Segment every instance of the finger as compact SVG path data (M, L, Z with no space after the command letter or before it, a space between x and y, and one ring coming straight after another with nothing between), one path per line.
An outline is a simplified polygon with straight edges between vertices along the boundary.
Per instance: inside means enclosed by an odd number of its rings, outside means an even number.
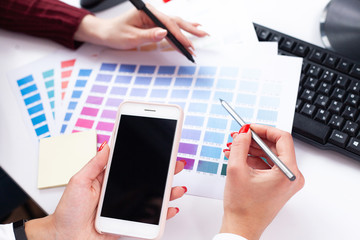
M293 142L292 136L287 132L278 129L273 127L256 124L252 124L251 127L260 137L274 144L275 144L277 154L282 161L287 162L291 162L291 164L296 164L295 152Z
M173 217L179 212L179 208L175 207L169 207L168 210L167 215L167 219L169 219Z
M185 35L181 32L181 30L176 21L171 18L168 16L160 12L149 4L146 4L146 5L153 13L166 27L175 37L184 47L188 49L188 48L192 46L192 45L189 39L187 39Z
M197 28L197 27L201 25L197 23L192 23L184 20L179 17L175 17L174 20L180 28L198 37L202 37L210 35L206 32Z
M153 27L155 28L145 29L138 28L136 29L137 39L137 45L140 45L144 43L151 42L158 42L162 40L166 37L167 33L168 32L164 29L159 27Z
M237 135L234 139L232 143L231 148L229 159L229 167L232 166L236 166L240 169L245 169L247 156L249 151L251 140L251 133L252 132L248 131L245 133L241 133ZM248 130L248 126L244 125L244 127L246 126Z
M183 170L186 164L186 161L184 160L178 160L177 162L176 160L175 173L173 174L177 174Z
M105 144L102 150L98 152L97 152L96 156L87 163L76 175L84 179L90 180L91 182L95 180L103 171L108 161L110 149L108 145L106 144Z
M230 150L228 149L224 149L224 151L223 151L226 158L229 159L230 154Z
M181 197L187 192L187 188L184 186L176 186L178 187L174 187L171 189L170 200L171 201L175 200Z

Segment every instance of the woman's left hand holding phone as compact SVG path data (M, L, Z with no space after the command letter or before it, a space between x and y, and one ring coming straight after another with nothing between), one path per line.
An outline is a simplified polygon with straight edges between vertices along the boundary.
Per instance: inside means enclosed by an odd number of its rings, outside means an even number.
M108 160L110 149L108 145L104 144L102 150L98 152L96 156L76 174L71 178L57 207L54 213L46 217L29 221L25 225L26 236L30 240L35 239L39 240L44 239L75 239L80 240L84 239L88 240L95 239L118 239L118 236L107 234L99 234L96 230L94 224L97 206L99 200L104 174L104 169ZM186 187L173 187L171 193L170 200L174 200L183 196L186 191ZM168 219L173 217L178 213L179 209L174 207L169 207L167 215ZM175 169L175 175L184 169L185 162L181 161L177 161Z

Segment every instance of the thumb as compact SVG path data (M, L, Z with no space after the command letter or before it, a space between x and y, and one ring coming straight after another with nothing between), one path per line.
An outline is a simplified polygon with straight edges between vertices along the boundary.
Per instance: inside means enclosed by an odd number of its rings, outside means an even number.
M98 175L102 173L108 161L110 149L108 145L106 144L105 143L102 150L98 152L97 153L94 158L93 158L77 173L78 177L92 181L96 179Z
M154 28L141 30L140 35L140 40L142 43L149 42L158 42L165 38L167 34L167 30L164 29L159 27Z
M251 141L251 131L249 131L250 124L247 124L242 127L232 143L231 148L229 160L229 165L235 165L241 169L244 169L247 163L247 159L250 147Z

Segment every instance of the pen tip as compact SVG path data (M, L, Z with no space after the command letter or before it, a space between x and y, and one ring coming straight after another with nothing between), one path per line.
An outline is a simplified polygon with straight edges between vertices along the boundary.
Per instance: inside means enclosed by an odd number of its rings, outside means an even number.
M219 98L219 101L221 102L225 101L223 99Z

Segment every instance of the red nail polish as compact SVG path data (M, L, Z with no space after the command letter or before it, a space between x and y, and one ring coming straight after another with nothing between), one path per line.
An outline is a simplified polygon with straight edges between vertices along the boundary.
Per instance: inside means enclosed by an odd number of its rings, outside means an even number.
M247 133L250 127L250 124L246 124L244 125L243 125L239 131L239 133Z
M223 151L224 153L231 150L227 149L223 149Z
M229 135L231 135L232 138L234 134L238 132L233 132Z
M186 160L182 160L184 159L178 161L185 163L184 164L185 167L187 163Z
M232 145L233 144L230 142L225 145L228 147Z
M107 143L107 141L104 141L99 148L98 151L99 152L102 150Z
M188 191L186 186L182 186L183 190L184 188L184 193L186 193Z
M179 208L175 207L176 213L176 214L179 213Z

